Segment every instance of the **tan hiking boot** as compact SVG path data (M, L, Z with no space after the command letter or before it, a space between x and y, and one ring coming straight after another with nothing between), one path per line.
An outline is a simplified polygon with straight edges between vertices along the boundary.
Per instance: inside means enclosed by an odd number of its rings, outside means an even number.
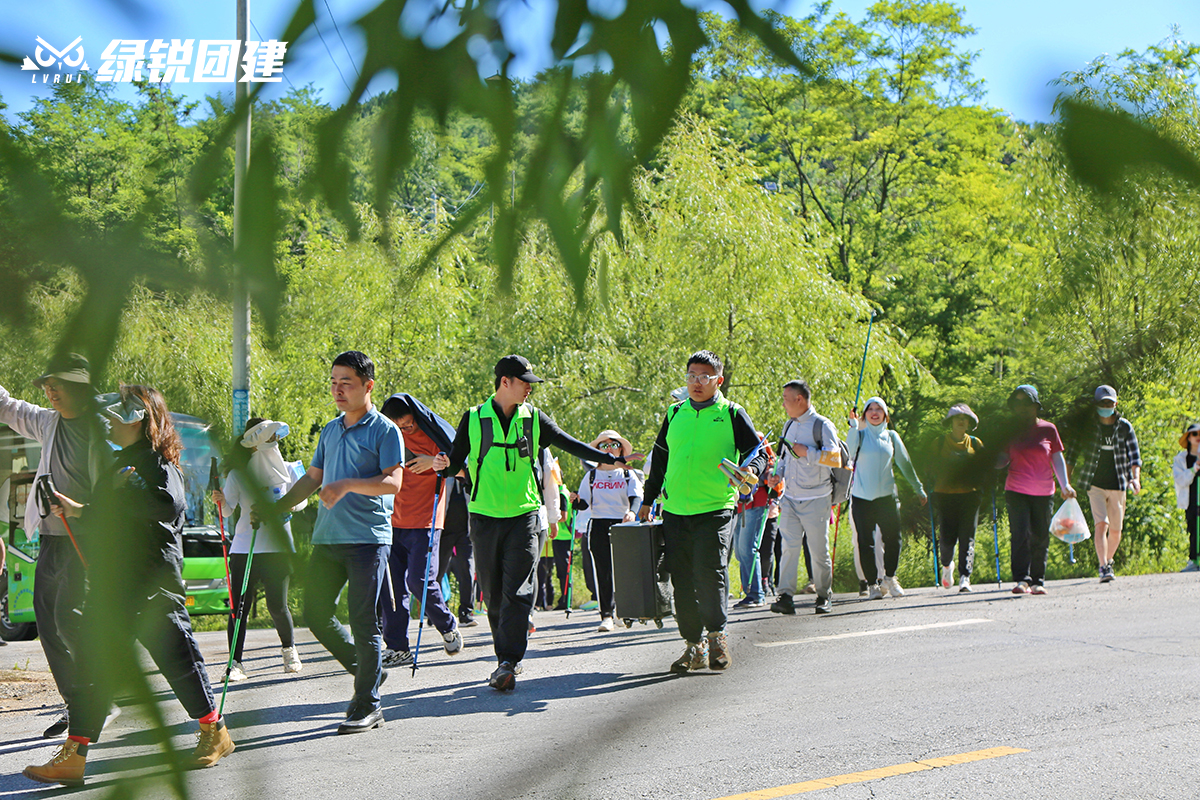
M221 759L234 751L235 747L222 718L216 722L207 724L200 722L199 740L189 762L190 768L206 768L217 764Z
M23 771L24 776L38 782L52 784L56 783L71 786L83 786L86 756L78 752L81 743L69 738L46 764L38 766L27 766Z
M708 645L708 665L710 669L717 671L727 669L731 663L731 658L726 633L722 631L715 633L711 633L707 635Z

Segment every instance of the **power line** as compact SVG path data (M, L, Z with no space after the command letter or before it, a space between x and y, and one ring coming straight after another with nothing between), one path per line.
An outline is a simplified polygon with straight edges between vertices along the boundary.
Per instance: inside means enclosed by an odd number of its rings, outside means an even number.
M335 31L345 50L357 77L361 78L361 74L357 68L355 60L350 51L343 38L338 25L327 0L323 0L325 6L335 27Z
M337 72L348 92L352 94L352 90L336 62L328 45L314 17L313 26L322 42Z
M264 41L262 34L258 30L256 26L251 19L251 24L252 28L257 36L258 36L260 41ZM281 73L288 84L295 91L295 87L286 73L281 70Z

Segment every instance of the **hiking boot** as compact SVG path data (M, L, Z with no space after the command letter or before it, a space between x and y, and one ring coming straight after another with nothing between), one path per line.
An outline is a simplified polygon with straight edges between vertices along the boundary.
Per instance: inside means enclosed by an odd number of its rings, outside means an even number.
M466 613L460 613L458 618L459 626L469 628L478 626L478 622L474 617L473 613L468 612Z
M565 596L564 596L556 603L552 610L555 611L565 611L567 608L567 602Z
M382 708L372 708L361 706L356 706L346 720L339 725L337 731L339 735L359 733L381 727L384 722Z
M235 746L229 734L223 718L213 723L199 723L200 730L198 742L187 765L191 768L205 768L213 766L218 763L221 759L234 751Z
M812 581L809 581L803 588L801 591L802 594L817 594L817 591L815 585Z
M237 682L247 680L248 676L244 670L240 662L235 660L231 665L228 674L228 680L231 682Z
M612 632L615 626L613 617L607 616L602 618L602 620L596 632L606 633L604 632Z
M1030 586L1028 582L1024 581L1020 581L1013 587L1012 592L1014 594L1026 594L1030 593Z
M887 588L887 593L894 597L902 597L905 593L898 581L894 576L886 576L882 585Z
M828 614L832 612L832 601L831 597L823 597L819 596L816 598L815 611L816 614Z
M952 577L952 566L943 566L941 572L941 582L940 584L943 589L949 589L953 582Z
M281 651L285 673L297 673L301 672L303 666L296 647L281 647Z
M69 739L60 746L57 753L46 763L39 766L31 765L26 767L22 774L26 777L38 782L52 784L61 784L71 786L83 786L86 757L86 746L83 753L79 752L80 742Z
M687 642L685 650L681 657L671 664L670 671L677 674L685 674L690 671L702 669L707 665L707 640L702 639L700 643Z
M1181 571L1182 573L1195 572L1200 571L1200 563L1196 560L1189 560L1186 565Z
M413 656L410 650L398 650L385 649L382 655L382 666L388 668L404 667L411 666L413 662Z
M878 600L884 597L881 586L877 583L869 585L868 590L868 600Z
M463 639L459 630L456 628L442 635L445 651L449 656L457 655L463 649Z
M776 613L788 615L793 615L796 613L793 599L791 595L787 594L780 594L777 600L771 604L770 611Z
M726 670L731 664L731 657L726 634L723 630L716 633L711 633L707 635L708 649L708 665L710 669L717 671Z
M1033 595L1047 595L1047 590L1043 585L1037 584L1029 588L1029 593Z
M64 710L60 717L43 731L42 738L56 738L66 733L69 727L69 715L68 711Z
M967 592L971 592L972 590L969 578L969 576L961 576L959 583L959 587L958 591L961 593Z
M490 687L498 691L510 691L514 689L516 682L516 676L520 670L520 665L507 661L501 661L490 677L488 683Z

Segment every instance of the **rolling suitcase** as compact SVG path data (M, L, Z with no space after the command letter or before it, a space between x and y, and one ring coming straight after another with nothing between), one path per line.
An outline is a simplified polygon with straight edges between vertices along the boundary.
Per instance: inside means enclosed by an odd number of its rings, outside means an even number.
M663 627L663 619L673 616L673 594L665 562L665 549L661 521L648 523L622 523L610 527L616 613L629 628L635 620L645 623L653 621L659 629Z

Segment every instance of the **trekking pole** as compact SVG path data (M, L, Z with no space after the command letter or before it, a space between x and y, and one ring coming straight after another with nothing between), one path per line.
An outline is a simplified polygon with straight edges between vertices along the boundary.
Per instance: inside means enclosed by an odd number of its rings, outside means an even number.
M228 548L221 503L214 503L218 518L227 586L231 617L234 615L234 605L228 555ZM210 475L209 488L210 494L216 491L220 491L218 461L216 457L212 457L210 463Z
M865 371L865 367L873 323L873 319L875 314L873 309L870 315L864 352L860 368L860 375L856 392L856 397L853 409L856 415L858 411L858 406L861 396L861 392Z
M573 584L572 568L573 564L573 557L575 549L575 534L573 530L571 533L570 546L567 563L566 600L566 618L568 620L571 612L571 603Z
M50 473L39 476L36 486L35 492L42 518L48 517L51 513L51 508L56 498L57 493ZM58 516L66 530L71 542L85 569L88 569L88 564L66 519L64 511L59 511Z
M224 677L224 682L218 716L222 715L228 688L232 666L237 648L243 617L247 615L247 610L245 605L250 579L252 563L259 525L255 524L252 528L252 535L249 547L238 605L235 611L235 618L232 644L229 649L229 657Z
M427 557L422 584L421 614L418 620L418 629L416 645L413 655L412 676L414 677L417 670L422 635L426 613L426 602L429 582L431 581L430 570L434 548L438 506L442 487L443 478L439 475L436 480L430 532L427 550Z
M935 589L940 583L940 578L939 573L940 569L939 544L936 533L934 509L932 499L927 502L929 510L931 526L931 531L932 553L934 561L934 583Z
M998 524L995 481L993 481L992 504L993 538L995 554L996 574L998 588L1001 588L1000 564L1000 560L998 540Z
M835 515L835 524L834 522L835 532L831 554L831 574L835 571L836 563L836 552L838 533L840 526L840 521L842 506L840 503L836 506Z
M860 374L856 391L856 397L852 411L857 417L865 369L875 313L873 309L870 314L866 339L864 347L864 351L860 367ZM838 504L835 516L835 532L831 554L831 571L835 569L837 540L840 526L841 504ZM850 484L852 487L857 465L857 452L855 462L851 466Z

